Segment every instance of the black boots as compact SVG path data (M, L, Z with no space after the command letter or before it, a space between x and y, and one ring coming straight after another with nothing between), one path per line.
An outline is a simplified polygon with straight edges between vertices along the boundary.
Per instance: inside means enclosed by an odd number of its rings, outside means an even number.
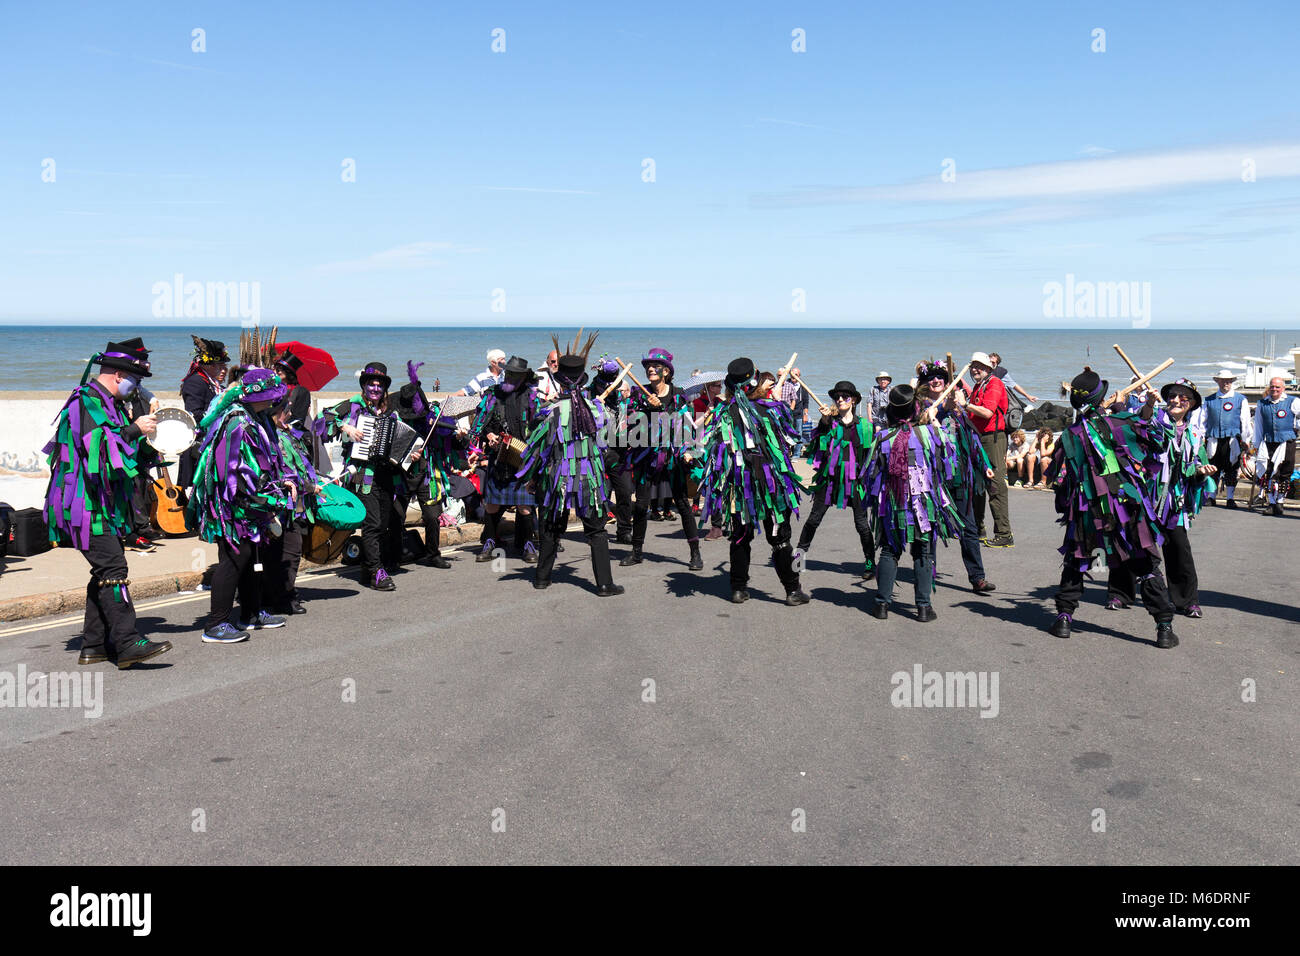
M1158 648L1165 649L1173 648L1179 644L1179 640L1173 630L1171 622L1157 622L1157 634L1156 645Z
M697 571L703 569L704 565L698 541L699 540L690 542L690 557L688 567L689 570Z
M739 604L743 603L749 599L749 592L745 589L734 589L730 599L732 604Z
M787 591L786 598L786 604L789 606L797 606L809 603L810 599L808 595L800 589L797 584L793 589Z
M1049 633L1058 638L1069 638L1071 635L1071 627L1072 619L1070 615L1065 613L1059 613L1049 629Z
M631 552L620 561L620 566L624 567L633 566L642 563L643 557L641 546L634 544Z
M917 621L924 623L932 622L937 619L937 614L931 605L923 605L917 607Z
M878 600L873 600L867 612L879 620L886 620L888 616L888 604Z

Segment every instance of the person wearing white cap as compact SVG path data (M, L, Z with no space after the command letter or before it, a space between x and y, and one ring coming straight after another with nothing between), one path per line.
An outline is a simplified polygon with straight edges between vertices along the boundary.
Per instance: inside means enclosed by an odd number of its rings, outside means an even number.
M887 371L881 370L876 377L876 384L868 392L869 416L874 427L879 428L887 426L886 414L892 382L892 378Z
M479 373L463 388L453 394L459 396L481 396L488 388L503 382L503 367L506 360L506 353L499 349L490 349L486 355L488 366L484 372Z
M979 433L981 444L996 474L975 497L975 516L978 524L983 530L986 505L993 513L994 537L982 539L984 545L990 547L1014 547L1009 514L1009 499L1006 474L1007 435L1005 430L1008 407L1007 393L1002 381L992 374L994 365L989 355L983 352L975 352L970 359L970 373L974 386L965 410Z
M1234 499L1240 465L1252 442L1254 434L1254 424L1249 404L1245 397L1235 390L1236 374L1227 369L1222 369L1213 377L1219 389L1214 395L1205 398L1201 407L1194 412L1193 427L1204 431L1210 463L1216 467L1226 487L1226 505L1230 510L1238 507ZM1216 502L1212 496L1207 502L1212 505Z

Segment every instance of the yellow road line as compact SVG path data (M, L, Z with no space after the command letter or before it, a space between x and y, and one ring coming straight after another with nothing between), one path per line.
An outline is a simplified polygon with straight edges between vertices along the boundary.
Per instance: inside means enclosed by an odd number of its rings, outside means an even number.
M0 631L0 638L56 628L84 621L84 612L78 614L36 624L20 625ZM210 597L210 591L181 593L144 604L136 604L137 613L186 603L196 600ZM309 578L335 573L335 569L329 568L299 573L299 578Z

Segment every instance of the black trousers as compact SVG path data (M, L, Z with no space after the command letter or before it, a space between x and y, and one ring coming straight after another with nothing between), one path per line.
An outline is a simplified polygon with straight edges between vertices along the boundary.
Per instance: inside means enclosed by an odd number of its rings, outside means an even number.
M1289 491L1291 477L1295 470L1296 456L1296 440L1292 439L1285 442L1264 442L1269 461L1266 471L1266 477L1261 475L1260 482L1265 491L1269 491L1269 481L1276 482L1277 486L1276 490L1279 495L1286 496ZM1278 447L1285 445L1280 466L1274 466L1272 461Z
M1182 612L1194 604L1199 604L1198 579L1188 533L1184 526L1164 530L1165 539L1162 547L1169 598L1177 611Z
M869 564L874 564L875 556L875 545L872 530L870 512L864 503L855 495L849 498L848 505L852 512L854 525L859 537L865 561ZM823 501L823 496L819 493L815 497L801 531L798 542L798 549L802 551L809 548L823 518L831 506Z
M1160 569L1161 560L1144 550L1127 561L1110 564L1110 584L1118 590L1109 593L1121 593L1126 587L1131 592L1137 591L1139 581L1142 601L1148 612L1159 622L1172 622L1175 610ZM1074 564L1066 563L1063 568L1056 600L1058 613L1074 614L1082 598L1084 575Z
M623 454L620 450L610 449L605 452L606 471L609 481L610 496L616 520L616 530L619 535L631 535L633 526L633 485L631 473L622 471Z
M95 535L90 538L88 550L80 552L90 565L91 577L87 584L82 649L112 648L119 653L133 642L139 639L136 623L136 616L127 585L109 585L105 581L125 581L129 574L127 561L121 540L114 535Z
M229 619L237 592L240 605L240 620L247 623L257 617L262 609L262 575L254 568L260 561L265 569L265 547L246 541L235 546L225 539L219 539L218 544L219 561L212 577L210 613L205 626L209 629Z
M388 468L378 468L375 473L369 492L364 493L357 491L366 511L362 526L362 565L367 576L372 577L382 567L390 573L396 570L401 556L401 539L405 521L405 510L398 512L395 498L394 473Z
M132 509L133 513L133 533L139 537L153 530L150 518L152 490L152 480L148 473L141 471L133 481Z
M282 538L281 551L281 580L283 583L285 604L298 599L296 588L296 580L301 564L304 535L309 533L308 525L302 522L296 521L286 527Z
M986 574L982 562L981 546L974 511L974 495L967 487L953 492L953 499L960 518L960 550L969 580L973 585L986 578ZM929 545L932 564L937 565L938 534L932 534Z
M593 574L598 587L607 587L613 585L607 533L605 529L607 515L603 512L582 516L583 530L590 548ZM556 558L559 539L567 527L568 516L566 511L559 519L545 518L539 521L540 545L538 562L534 578L538 582L550 581Z
M440 557L440 526L439 519L444 509L443 500L431 501L426 498L428 487L427 483L421 487L417 500L421 513L426 556ZM401 555L406 511L409 504L409 496L399 495L395 497L396 512L402 516L402 526L395 535L397 554Z
M799 574L793 569L793 558L791 522L788 518L777 526L770 516L763 520L763 527L768 542L772 548L773 559L779 580L789 593L799 587ZM751 558L751 545L757 529L755 525L749 524L733 529L730 545L730 579L732 590L743 590L747 587Z
M633 509L632 539L634 547L641 547L644 543L647 533L649 508L657 506L654 500L661 483L652 481L643 481L636 484L634 491L635 501ZM678 467L670 470L670 485L672 497L663 501L670 500L677 508L687 541L693 543L698 540L698 529L694 514L687 501L685 480ZM631 486L631 474L627 473L627 484Z
M1218 468L1218 476L1221 477L1225 486L1232 487L1238 483L1238 476L1241 462L1239 457L1236 461L1232 460L1231 452L1232 446L1232 437L1228 436L1218 440L1218 444L1214 454L1208 462Z

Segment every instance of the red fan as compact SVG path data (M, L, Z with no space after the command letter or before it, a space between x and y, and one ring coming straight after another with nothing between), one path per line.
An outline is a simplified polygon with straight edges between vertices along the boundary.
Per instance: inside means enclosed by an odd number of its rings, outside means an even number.
M324 350L299 342L276 342L275 347L278 354L287 350L302 361L302 366L296 372L299 383L312 392L321 390L338 375L338 370L331 355Z

